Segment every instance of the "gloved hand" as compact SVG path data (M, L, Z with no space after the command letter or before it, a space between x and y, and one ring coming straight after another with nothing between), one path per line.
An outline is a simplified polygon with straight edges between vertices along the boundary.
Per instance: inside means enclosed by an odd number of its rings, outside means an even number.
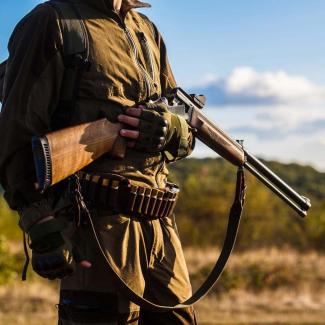
M30 229L29 234L31 241L30 246L32 250L32 266L35 272L42 277L47 278L51 280L56 279L62 279L70 275L75 271L76 263L80 262L81 266L88 268L92 265L87 261L81 261L82 259L72 246L71 243L64 239L61 232L65 227L65 223L58 219L52 218L46 218L44 222L39 223L35 225Z
M128 147L141 151L150 152L155 152L162 151L170 153L174 158L185 157L193 147L192 146L192 139L189 128L185 120L181 117L170 112L167 105L162 101L158 101L160 102L148 103L143 106L126 109L125 114L119 116L118 121L124 124L128 127L121 130L121 135L129 140Z

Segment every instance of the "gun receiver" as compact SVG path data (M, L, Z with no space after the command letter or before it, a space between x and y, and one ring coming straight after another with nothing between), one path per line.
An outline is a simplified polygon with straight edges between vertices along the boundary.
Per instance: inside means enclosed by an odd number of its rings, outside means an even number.
M299 214L303 217L307 216L307 212L312 205L309 199L299 194L259 160L243 148L239 143L232 139L221 129L210 121L202 112L205 102L204 97L200 96L190 95L180 88L175 88L172 99L174 104L170 109L176 113L182 113L190 126L196 130L196 137L206 145L225 159L236 166L243 166L252 174Z

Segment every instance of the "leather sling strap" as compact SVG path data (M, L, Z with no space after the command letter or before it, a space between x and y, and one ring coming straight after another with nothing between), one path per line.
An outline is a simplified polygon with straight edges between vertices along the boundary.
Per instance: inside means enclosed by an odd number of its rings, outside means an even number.
M107 263L107 265L124 295L130 299L133 302L142 308L156 312L164 312L189 307L201 300L214 286L220 277L227 263L235 244L240 223L245 197L246 188L244 171L243 167L238 168L237 176L235 198L232 206L230 210L227 230L223 247L220 255L213 269L208 277L196 292L188 299L184 302L173 306L165 306L156 304L148 300L134 292L117 273L108 258L100 237L96 230L90 213L87 211L94 236L100 250Z

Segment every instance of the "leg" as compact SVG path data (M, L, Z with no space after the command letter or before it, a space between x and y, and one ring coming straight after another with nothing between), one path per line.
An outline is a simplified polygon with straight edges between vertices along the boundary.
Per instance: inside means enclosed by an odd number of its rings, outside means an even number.
M141 310L140 315L140 320L139 325L149 325L153 324L158 325L197 325L194 309L192 308L181 309L169 312L163 313L157 313Z
M118 297L112 294L93 292L81 292L73 291L69 292L61 291L61 297L58 311L59 313L59 325L98 325L102 324L109 325L121 325L128 324L137 325L139 318L139 311L131 311L127 313L120 313L118 310Z
M117 318L113 319L114 318L110 319L106 317L105 320L101 321L101 320L97 321L89 320L89 322L81 319L80 321L76 321L72 318L67 316L67 315L59 317L58 325L112 325L124 325L128 324L133 325L138 325L139 316L139 312L132 312L134 313L125 314L121 314L117 315ZM92 319L97 315L89 314L88 317Z
M139 316L139 307L120 295L118 288L97 245L91 232L90 228L79 228L74 231L72 236L76 245L84 258L90 261L93 266L89 269L83 269L78 266L75 273L71 276L61 281L61 286L59 310L59 325L79 325L83 324L87 325L100 324L110 325L131 324L137 324ZM129 275L127 266L136 266L137 270L141 271L139 259L141 248L134 244L132 245L133 249L124 246L122 241L125 236L137 236L137 232L138 225L131 222L129 218L125 218L117 216L102 216L95 220L98 231L102 231L103 245L113 259L113 262L120 266L125 263L125 267L121 267L121 277L131 278L137 287L133 288L141 292L141 288L144 284L142 273L136 272ZM131 239L137 243L140 242L136 237ZM123 260L126 256L127 260Z
M174 305L178 303L183 302L191 296L192 292L188 271L175 222L173 216L155 221L153 225L156 239L155 244L151 252L149 267L146 278L145 297L156 303L166 305ZM140 325L149 325L153 324L158 325L196 325L197 323L193 307L162 313L157 313L144 310L140 310Z

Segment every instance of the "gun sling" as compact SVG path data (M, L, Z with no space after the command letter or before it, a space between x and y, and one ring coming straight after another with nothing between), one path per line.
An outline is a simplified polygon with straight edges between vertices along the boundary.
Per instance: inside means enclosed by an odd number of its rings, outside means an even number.
M243 167L238 167L235 198L229 214L228 224L224 244L219 257L209 276L197 291L188 299L184 302L173 306L165 306L156 304L135 293L124 281L115 270L108 257L103 244L101 238L96 229L89 210L85 207L89 220L90 225L99 249L107 262L107 266L112 274L124 295L137 305L147 310L158 312L164 312L178 309L187 308L198 302L200 300L210 291L217 281L222 273L231 254L236 240L241 218L245 197L246 188L244 171ZM117 179L112 181L112 189L116 184L122 181ZM84 179L78 184L85 184L86 175ZM137 202L137 197L142 197L141 194L131 201ZM88 188L87 191L91 191L95 189ZM94 180L94 184L88 183L89 186L96 184ZM80 199L83 200L82 193ZM155 207L153 210L156 211Z

